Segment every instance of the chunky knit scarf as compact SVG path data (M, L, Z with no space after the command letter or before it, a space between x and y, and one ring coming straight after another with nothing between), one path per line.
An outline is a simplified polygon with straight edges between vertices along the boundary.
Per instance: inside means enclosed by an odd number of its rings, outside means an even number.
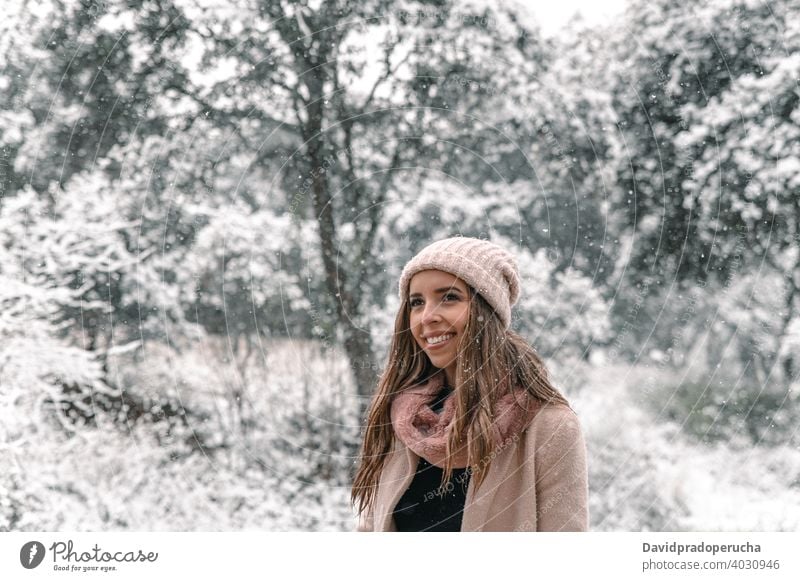
M444 374L440 372L434 375L424 383L415 385L396 394L391 404L390 415L395 434L403 443L415 453L437 467L444 468L446 460L446 440L448 436L448 429L455 417L455 397L448 397L440 414L431 409L430 404L434 402L443 387ZM540 407L539 401L522 388L511 391L501 386L505 390L496 403L492 431L492 436L497 449L503 446L526 428ZM453 456L453 468L464 468L468 465L466 437L462 436Z

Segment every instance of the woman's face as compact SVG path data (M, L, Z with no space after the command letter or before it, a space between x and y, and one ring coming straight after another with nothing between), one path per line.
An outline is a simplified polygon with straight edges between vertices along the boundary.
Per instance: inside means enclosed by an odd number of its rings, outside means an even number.
M410 321L411 331L417 344L423 349L435 367L445 370L448 383L454 386L457 351L457 347L465 328L469 315L470 299L466 283L454 275L437 270L425 270L414 275L410 280L409 293Z

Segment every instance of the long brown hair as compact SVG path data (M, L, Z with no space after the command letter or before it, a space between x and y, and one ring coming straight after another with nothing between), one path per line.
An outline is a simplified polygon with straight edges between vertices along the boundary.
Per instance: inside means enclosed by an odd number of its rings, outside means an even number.
M459 434L465 434L471 475L477 489L484 480L495 444L491 434L494 407L500 391L494 387L500 382L510 381L512 385L523 387L540 402L570 404L550 382L545 365L532 346L520 335L506 328L482 296L467 284L470 297L469 316L458 345L455 381L455 416L449 432L446 447L448 459L443 473L442 486L450 479L452 471L452 451L458 448ZM361 449L361 461L355 475L350 500L360 514L373 503L384 463L392 449L395 437L390 416L390 406L394 395L405 388L424 382L440 370L432 365L428 357L416 342L410 329L410 308L406 296L397 313L387 363L368 411L366 429Z

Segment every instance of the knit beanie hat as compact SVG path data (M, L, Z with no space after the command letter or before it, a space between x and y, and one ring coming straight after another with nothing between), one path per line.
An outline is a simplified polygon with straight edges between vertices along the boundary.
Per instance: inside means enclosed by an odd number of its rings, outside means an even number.
M480 294L494 309L506 328L510 327L511 317L511 307L517 302L520 292L520 282L517 264L513 255L494 243L484 240L466 237L454 237L432 243L422 250L405 265L399 281L399 293L401 302L405 301L408 293L411 277L420 271L432 269L444 271L461 278Z

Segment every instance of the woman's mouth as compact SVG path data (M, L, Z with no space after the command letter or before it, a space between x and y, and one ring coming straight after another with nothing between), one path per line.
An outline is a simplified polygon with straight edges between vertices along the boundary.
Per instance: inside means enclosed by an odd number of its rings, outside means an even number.
M429 337L425 338L426 346L426 350L435 350L440 348L449 342L456 335L453 333L445 334L433 337Z

